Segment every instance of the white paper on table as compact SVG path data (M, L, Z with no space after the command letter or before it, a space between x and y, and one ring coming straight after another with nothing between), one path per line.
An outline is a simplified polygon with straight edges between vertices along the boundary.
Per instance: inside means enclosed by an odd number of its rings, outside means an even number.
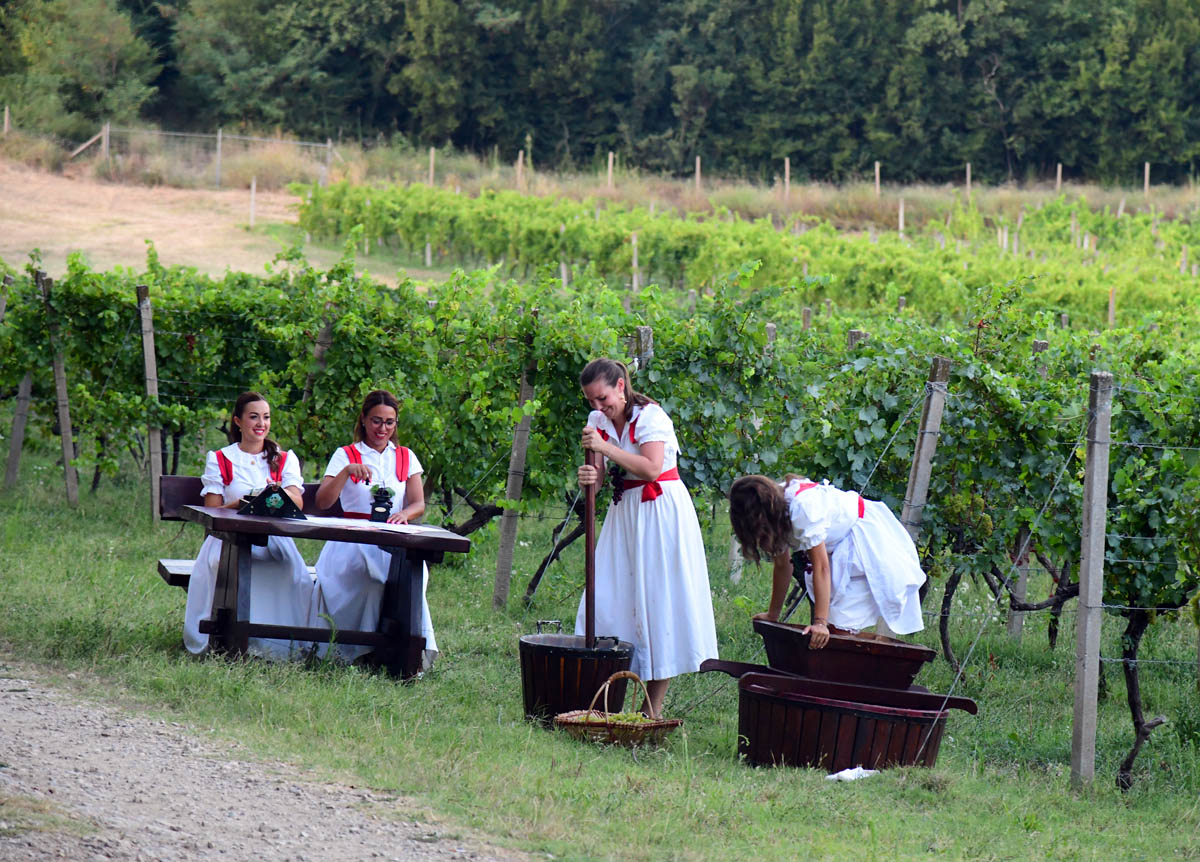
M306 516L306 520L310 523L322 526L329 526L362 529L366 528L387 530L392 532L414 534L428 533L440 530L440 528L429 526L406 524L390 524L382 522L372 522L361 519L357 519L321 516Z

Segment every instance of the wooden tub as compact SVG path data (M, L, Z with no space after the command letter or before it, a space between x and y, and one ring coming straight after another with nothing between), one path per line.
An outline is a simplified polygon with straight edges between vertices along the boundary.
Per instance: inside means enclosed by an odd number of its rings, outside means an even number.
M904 689L909 687L924 664L936 656L934 649L871 633L848 634L831 633L829 642L823 649L811 650L808 645L809 635L801 633L801 626L756 619L753 623L754 630L762 637L770 667L793 674L815 679L843 682L852 684Z

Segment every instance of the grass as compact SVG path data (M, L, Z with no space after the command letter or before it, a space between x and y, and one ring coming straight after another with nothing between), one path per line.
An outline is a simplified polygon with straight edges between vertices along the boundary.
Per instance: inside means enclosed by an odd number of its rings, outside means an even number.
M892 769L860 782L832 783L816 770L750 768L737 762L737 687L724 676L694 675L672 683L665 712L686 722L662 750L641 752L593 747L523 721L517 643L539 618L573 619L584 568L577 545L551 569L529 610L515 598L504 612L491 611L496 531L474 536L474 549L433 569L429 595L442 656L421 681L408 685L348 667L285 665L188 658L180 646L184 596L158 580L155 558L193 555L202 538L197 527L148 522L148 494L131 464L72 511L62 501L62 482L43 423L34 423L18 486L0 499L0 642L11 655L90 680L89 692L233 740L261 757L286 759L331 777L403 796L398 811L421 810L503 846L564 859L790 859L801 857L1000 859L1200 858L1200 702L1195 682L1196 630L1189 621L1165 619L1149 633L1143 655L1181 663L1145 666L1146 710L1172 719L1152 736L1137 763L1135 789L1123 795L1114 788L1116 766L1133 741L1120 673L1107 664L1107 696L1101 702L1096 783L1086 792L1069 789L1073 625L1067 616L1057 652L1046 650L1043 617L1029 620L1024 640L1012 642L980 593L967 586L956 597L954 644L961 658L977 633L983 633L957 692L979 700L979 717L953 711L935 769ZM702 509L722 657L750 661L762 660L747 615L766 605L768 574L749 568L739 586L726 578L728 521ZM549 533L562 511L522 520L512 585L517 597L549 545ZM953 674L939 658L918 679L937 692L949 688ZM1119 621L1109 617L1104 628L1104 654L1118 655ZM928 629L916 639L934 646L937 634ZM309 542L300 549L311 562L319 548ZM936 584L926 607L937 608L941 586Z

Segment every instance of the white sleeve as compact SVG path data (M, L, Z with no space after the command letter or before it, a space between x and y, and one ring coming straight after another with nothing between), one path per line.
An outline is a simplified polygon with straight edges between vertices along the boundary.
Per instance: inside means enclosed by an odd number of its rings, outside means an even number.
M423 468L414 451L409 448L409 477L423 472Z
M825 541L830 527L830 515L827 504L827 497L817 487L794 497L789 507L796 539L801 550L807 550Z
M341 472L349 463L349 459L342 447L338 447L334 452L329 461L323 476L335 476Z
M205 468L202 477L202 495L213 494L224 496L225 486L221 476L218 464L216 451L209 451L206 456Z
M288 450L286 460L284 464L281 481L282 486L287 487L296 486L303 487L303 479L298 458L292 450Z
M673 423L663 409L657 405L645 405L638 416L635 434L638 445L650 442L670 442L674 436Z

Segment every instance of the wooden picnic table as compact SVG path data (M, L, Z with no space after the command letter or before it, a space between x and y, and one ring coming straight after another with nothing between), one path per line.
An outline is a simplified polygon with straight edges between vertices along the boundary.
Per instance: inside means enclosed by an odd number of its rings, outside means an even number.
M425 640L421 635L422 565L440 562L446 552L468 552L471 544L467 538L441 528L422 525L389 525L339 518L286 519L238 514L233 509L185 505L177 513L184 520L198 523L223 542L211 617L200 623L200 631L209 634L213 649L237 656L246 654L250 637L374 646L373 661L394 675L409 679L420 670ZM264 544L270 535L377 545L390 552L391 558L377 631L338 631L317 627L296 627L250 622L251 546Z

